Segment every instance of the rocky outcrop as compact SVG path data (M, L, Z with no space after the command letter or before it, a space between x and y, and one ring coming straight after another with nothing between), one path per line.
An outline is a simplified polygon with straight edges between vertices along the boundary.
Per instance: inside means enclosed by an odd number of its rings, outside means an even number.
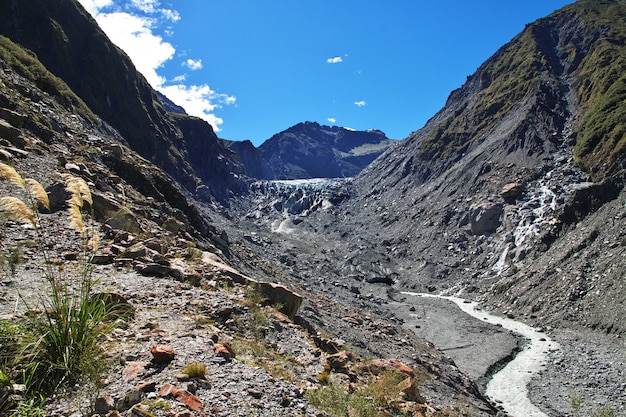
M473 235L480 235L495 232L500 225L500 219L503 209L502 204L486 203L482 203L471 207L469 213L470 230Z
M226 264L213 254L207 253L203 253L203 262L218 269L222 273L230 277L236 283L252 287L260 292L263 296L267 298L272 305L276 305L280 311L292 319L294 318L303 301L302 295L290 290L283 285L270 282L262 282L248 277Z

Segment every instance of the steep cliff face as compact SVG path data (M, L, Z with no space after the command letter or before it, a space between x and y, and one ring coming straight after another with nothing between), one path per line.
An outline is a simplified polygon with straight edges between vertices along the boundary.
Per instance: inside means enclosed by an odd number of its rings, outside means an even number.
M163 169L191 192L195 191L201 180L207 180L216 173L207 174L207 170L201 165L196 165L182 156L187 153L185 139L178 125L162 106L158 96L142 75L137 72L129 58L107 38L87 12L75 0L45 0L23 1L12 0L1 3L0 12L4 18L0 20L0 33L35 53L48 70L62 79L87 105L95 113L118 130L131 148ZM223 152L224 160L233 165L232 154L223 148L208 125L201 129L207 134L202 141L209 142L213 151ZM219 190L214 197L226 194L226 190ZM197 143L197 138L188 140ZM201 176L196 170L203 171Z
M233 143L229 145L239 156L246 167L246 172L250 177L269 180L280 179L333 178L352 177L358 173L394 143L379 130L357 131L334 126L322 126L314 122L303 122L273 136L255 150L247 144Z

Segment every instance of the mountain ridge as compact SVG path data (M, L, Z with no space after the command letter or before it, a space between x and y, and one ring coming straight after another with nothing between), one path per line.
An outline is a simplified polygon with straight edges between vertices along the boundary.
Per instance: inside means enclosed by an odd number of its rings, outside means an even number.
M316 122L301 122L269 138L256 148L249 142L228 142L227 146L236 152L244 164L248 175L253 178L269 180L280 179L329 178L339 178L355 176L372 161L392 145L392 141L386 137L384 133L378 130L358 131L336 126L332 127L321 125Z

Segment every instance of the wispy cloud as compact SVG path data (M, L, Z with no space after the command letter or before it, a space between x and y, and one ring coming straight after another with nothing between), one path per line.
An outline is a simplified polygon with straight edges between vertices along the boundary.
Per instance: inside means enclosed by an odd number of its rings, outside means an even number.
M330 117L326 120L330 123L334 123L332 124L336 123L336 119L334 117Z
M162 7L159 0L78 0L95 19L110 39L128 54L138 71L142 73L152 87L164 94L174 102L184 108L187 113L205 119L217 132L223 120L214 114L214 110L228 104L235 104L236 97L217 93L207 85L184 85L185 75L180 75L169 81L159 73L165 63L173 59L176 53L176 49L155 32L163 28L165 33L172 33L171 25L180 20L180 14L175 10ZM191 70L199 70L203 67L201 59L187 59L181 64Z
M336 56L327 59L327 63L334 64L343 62L343 60L341 56Z
M359 101L354 102L355 105L359 107L362 107L366 106L366 102L363 100Z
M192 70L198 70L203 68L203 65L201 59L196 60L189 58L182 64Z

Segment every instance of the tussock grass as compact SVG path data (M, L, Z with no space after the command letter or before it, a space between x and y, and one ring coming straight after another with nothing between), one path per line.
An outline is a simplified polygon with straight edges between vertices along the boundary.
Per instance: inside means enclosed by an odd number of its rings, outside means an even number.
M188 375L191 379L198 378L200 379L205 377L207 372L207 364L197 362L193 362L188 364L181 370L183 374Z
M17 331L14 324L0 324L0 344L10 345L11 354L2 356L3 373L12 380L25 384L27 400L20 402L16 407L35 407L42 398L52 393L63 384L76 382L85 379L95 382L106 365L102 358L103 353L100 343L104 335L110 330L110 326L104 324L110 314L110 308L99 297L91 297L92 288L97 281L93 279L91 259L98 246L97 232L91 221L92 216L83 209L92 207L91 193L85 181L80 178L69 175L64 176L66 188L70 195L68 203L68 225L81 236L81 257L76 271L54 261L47 248L51 247L48 243L50 231L42 227L38 206L49 207L48 197L42 185L34 179L24 179L10 166L0 163L0 178L18 186L21 197L7 196L0 198L0 210L13 220L28 224L34 229L36 246L45 267L44 277L47 284L45 291L33 300L21 298L32 313L28 315L18 342L9 336ZM37 303L37 309L33 309L33 303ZM11 224L4 224L5 229Z

